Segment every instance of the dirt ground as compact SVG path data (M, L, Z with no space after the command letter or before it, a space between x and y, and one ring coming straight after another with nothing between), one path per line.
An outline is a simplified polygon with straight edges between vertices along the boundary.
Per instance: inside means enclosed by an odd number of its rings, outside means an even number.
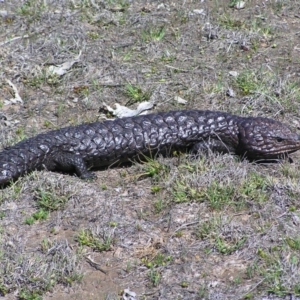
M277 164L257 165L230 155L209 154L197 159L184 154L168 158L155 157L142 164L98 170L96 181L83 181L74 176L44 171L28 174L0 192L0 295L5 299L127 299L300 299L300 185L300 156L296 153L291 155L292 163L285 161ZM1 0L0 5L0 149L39 133L66 126L113 118L105 109L105 104L115 108L117 104L134 109L145 100L153 104L152 112L187 109L202 109L219 110L245 116L266 116L287 123L297 131L300 127L300 1L296 0L193 0L180 1L80 0Z

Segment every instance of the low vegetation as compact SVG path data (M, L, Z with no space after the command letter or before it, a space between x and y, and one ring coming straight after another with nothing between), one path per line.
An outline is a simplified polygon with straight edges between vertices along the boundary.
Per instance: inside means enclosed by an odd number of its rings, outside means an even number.
M293 163L284 160L276 164L255 164L230 155L202 154L197 157L185 153L173 152L168 158L153 154L127 166L97 170L97 181L83 181L71 175L42 171L28 174L0 191L0 296L10 299L36 300L41 299L120 299L131 293L132 299L295 299L300 296L299 177L299 153L292 154ZM41 132L66 126L112 118L113 114L102 114L104 104L114 107L115 103L134 109L145 100L154 104L153 111L188 109L205 109L226 111L240 115L267 116L299 128L300 91L299 82L299 0L259 1L191 0L187 1L67 0L60 1L44 0L13 1L0 1L0 132L1 149Z

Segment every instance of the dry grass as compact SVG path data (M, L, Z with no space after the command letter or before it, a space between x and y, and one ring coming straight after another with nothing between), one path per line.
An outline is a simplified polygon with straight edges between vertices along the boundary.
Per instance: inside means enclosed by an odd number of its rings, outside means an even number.
M122 169L110 169L97 172L98 180L87 183L71 176L47 172L33 172L0 192L0 295L7 299L120 299L126 287L137 293L137 299L274 299L300 296L300 257L299 156L294 155L294 164L256 165L228 155L222 156L210 154L197 159L183 155L172 158L154 158L142 165L138 164ZM103 103L129 105L135 108L138 102L149 99L155 102L157 111L188 108L222 110L243 115L268 116L299 127L300 90L299 83L299 41L300 1L247 1L244 10L233 9L236 1L128 1L124 0L96 1L13 0L0 2L0 131L2 148L40 132L64 126L103 119L99 111ZM66 74L60 76L49 72L49 67L73 62ZM16 96L7 79L14 83L24 103L9 101ZM188 100L186 105L178 104L176 96Z

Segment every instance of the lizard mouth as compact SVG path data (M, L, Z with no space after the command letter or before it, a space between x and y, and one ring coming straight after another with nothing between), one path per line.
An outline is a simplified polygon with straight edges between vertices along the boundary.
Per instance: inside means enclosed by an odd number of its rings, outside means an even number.
M279 149L277 149L271 150L266 153L262 153L262 157L266 157L266 158L270 157L270 158L274 157L278 157L287 156L287 155L295 152L299 150L300 148L300 144L296 145L291 147L292 146L289 146L283 147Z

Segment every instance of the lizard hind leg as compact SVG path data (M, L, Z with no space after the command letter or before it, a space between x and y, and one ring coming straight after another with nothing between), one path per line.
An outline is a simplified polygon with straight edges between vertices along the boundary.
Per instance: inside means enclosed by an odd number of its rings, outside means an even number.
M95 179L96 175L88 170L87 166L85 162L81 156L71 153L58 153L54 159L53 158L56 167L54 168L56 169L67 172L74 172L82 179Z

